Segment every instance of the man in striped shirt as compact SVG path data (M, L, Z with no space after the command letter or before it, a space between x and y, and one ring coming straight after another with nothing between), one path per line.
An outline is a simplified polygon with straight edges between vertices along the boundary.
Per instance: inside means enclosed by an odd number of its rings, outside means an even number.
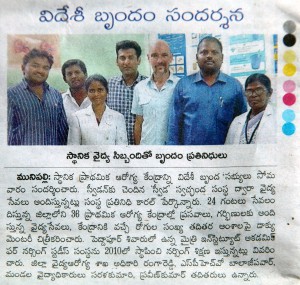
M53 57L45 51L34 49L25 55L23 59L22 70L24 77L20 83L15 86L8 89L8 145L63 145L67 144L68 127L66 115L64 110L62 97L59 91L49 86L46 82L53 63Z
M135 119L135 115L131 113L132 102L133 98L133 92L136 85L138 83L146 78L146 76L140 75L138 71L138 66L141 61L141 53L142 51L140 46L137 42L129 40L125 40L117 43L116 46L116 51L117 57L116 62L122 74L118 76L112 77L109 81L109 93L107 99L107 104L110 108L119 112L124 115L125 119L127 132L128 142L130 145L134 145L134 137L133 132Z

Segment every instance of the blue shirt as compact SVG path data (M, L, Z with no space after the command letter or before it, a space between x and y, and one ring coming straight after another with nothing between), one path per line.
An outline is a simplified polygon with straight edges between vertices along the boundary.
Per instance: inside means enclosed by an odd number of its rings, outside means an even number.
M158 89L156 85L151 78L144 80L136 85L134 92L134 96L132 104L132 113L134 114L143 116L141 140L140 145L166 145L168 120L171 100L174 89L179 79L179 78L171 74L168 79L160 90Z
M23 79L19 84L8 89L8 145L64 145L67 143L68 129L67 119L63 105L62 97L60 93L46 83L43 84L44 92L41 100L31 91L25 79Z
M229 127L234 118L247 111L247 106L242 86L238 80L221 72L216 81L212 86L208 86L203 79L199 72L183 78L178 83L175 89L169 119L169 127L168 140L167 144L174 145L219 145L224 144Z
M121 76L116 76L109 79L108 85L109 93L107 97L107 105L112 109L124 115L126 126L128 141L129 144L132 145L134 144L134 138L133 131L134 129L135 115L131 113L131 109L134 89L137 83L138 83L142 80L146 79L148 77L139 74L135 81L131 86L127 86L124 81L123 77Z

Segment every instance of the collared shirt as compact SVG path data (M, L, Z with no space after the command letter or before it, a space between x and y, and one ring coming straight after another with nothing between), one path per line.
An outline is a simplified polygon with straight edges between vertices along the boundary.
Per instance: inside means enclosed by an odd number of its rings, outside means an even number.
M135 118L135 115L131 113L131 109L134 89L137 83L147 78L148 77L139 74L135 81L131 86L127 86L124 81L123 77L121 76L116 76L111 78L108 83L109 93L107 99L107 104L110 108L119 112L124 115L125 119L128 139L129 144L132 145L134 144L134 138L133 134Z
M57 90L49 86L46 82L43 84L44 92L41 100L31 91L25 79L23 79L19 84L8 89L8 145L63 145L67 143L68 128L66 116L61 95Z
M64 108L65 110L68 122L69 124L70 122L71 116L77 111L87 108L91 103L88 97L86 97L83 101L80 106L78 104L75 99L71 94L71 92L69 88L65 93L62 94Z
M276 114L270 102L264 111L258 128L255 134L255 139L253 138L256 144L272 144L276 143ZM250 112L245 112L239 116L234 119L230 126L226 139L225 144L238 144L243 143L241 140L241 136L245 137L244 128L248 113ZM250 138L251 134L249 133L248 137Z
M73 145L127 145L128 143L124 116L118 112L110 109L107 105L104 112L99 125L96 119L96 117L91 105L87 107L87 108L74 113L70 121L70 128L68 138L68 144Z
M156 85L151 78L149 78L137 84L134 91L134 95L132 107L132 113L134 114L143 116L141 140L140 145L163 145L166 143L167 135L168 119L170 107L173 91L179 78L171 74L170 76L161 89L159 90Z
M221 72L214 84L210 86L206 84L199 72L183 78L178 83L174 91L174 95L170 113L169 124L168 144L175 145L219 145L224 144L230 124L235 117L247 111L247 106L242 86L238 80Z

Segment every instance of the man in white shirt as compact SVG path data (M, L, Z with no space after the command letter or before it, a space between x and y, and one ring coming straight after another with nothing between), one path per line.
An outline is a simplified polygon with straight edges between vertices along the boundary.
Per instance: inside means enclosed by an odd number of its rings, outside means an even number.
M67 61L63 64L61 69L64 81L69 85L69 89L64 93L62 94L64 107L67 116L68 124L72 115L77 111L88 107L91 103L86 93L84 86L85 81L87 77L87 70L85 64L81 60L77 59L72 59Z

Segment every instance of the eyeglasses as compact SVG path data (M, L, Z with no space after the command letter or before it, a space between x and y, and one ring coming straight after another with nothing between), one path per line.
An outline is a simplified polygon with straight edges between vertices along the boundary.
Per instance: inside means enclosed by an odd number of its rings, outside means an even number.
M254 94L258 96L259 96L265 93L266 92L268 91L266 89L262 87L259 87L255 89L250 90L252 89L246 89L245 91L245 95L248 97Z

